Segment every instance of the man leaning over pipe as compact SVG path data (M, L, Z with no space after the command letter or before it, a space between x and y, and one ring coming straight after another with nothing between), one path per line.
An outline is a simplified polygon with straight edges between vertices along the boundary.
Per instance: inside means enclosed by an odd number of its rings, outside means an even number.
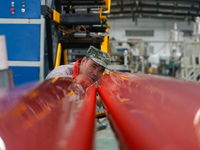
M58 77L70 77L73 79L74 83L80 84L83 88L85 90L90 86L95 83L97 83L103 74L103 73L107 67L110 60L110 55L105 52L98 49L92 46L90 46L87 52L85 57L67 65L62 65L58 67L53 70L47 75L46 79ZM97 116L105 116L105 112L101 112L100 108L102 107L101 101L99 96L97 93L97 113L98 111Z
M105 52L98 49L92 46L90 46L87 52L85 57L67 65L62 65L58 67L53 70L47 75L46 79L58 77L70 77L73 79L74 83L80 84L83 88L85 90L90 86L99 80L103 74L104 71L107 67L110 60L110 55Z

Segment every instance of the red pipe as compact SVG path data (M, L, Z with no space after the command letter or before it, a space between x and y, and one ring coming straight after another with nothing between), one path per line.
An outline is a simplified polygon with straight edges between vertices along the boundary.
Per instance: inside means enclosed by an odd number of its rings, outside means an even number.
M146 149L150 150L165 149L180 149L184 150L193 149L193 150L200 149L200 135L199 137L200 129L200 91L199 93L200 85L195 83L183 81L178 79L163 77L146 75L127 73L112 72L103 76L99 81L97 89L102 99L106 109L108 119L109 119L119 141L122 149Z
M46 80L29 91L16 89L8 92L7 96L4 96L4 98L0 98L0 137L3 141L7 150L64 150L68 145L69 141L73 141L75 139L80 139L80 143L83 142L87 147L92 147L93 143L91 142L85 142L85 139L81 139L79 134L73 135L70 133L76 129L76 132L82 134L80 133L85 132L81 130L89 130L90 127L91 132L87 133L90 135L82 135L86 138L93 135L94 127L94 118L86 118L88 117L92 117L88 115L88 109L84 111L87 113L83 113L85 106L91 107L90 111L93 111L94 107L95 100L93 98L92 104L88 103L84 98L85 92L81 89L79 85L73 83L72 79L68 78L57 78L53 79ZM80 116L86 120L89 120L89 125L83 128L77 127L76 122L81 122ZM94 87L91 87L87 92L94 92Z
M73 129L71 133L70 139L68 144L67 149L72 150L90 150L94 149L94 132L95 124L94 120L95 116L96 96L96 90L95 86L91 86L87 91L87 92L85 96L83 105L80 110L79 114L76 120L77 120Z

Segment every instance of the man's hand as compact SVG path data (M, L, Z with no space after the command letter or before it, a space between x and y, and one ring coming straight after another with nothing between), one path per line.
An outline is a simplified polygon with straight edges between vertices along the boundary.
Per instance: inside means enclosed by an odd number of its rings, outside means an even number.
M90 77L85 74L79 74L79 75L75 77L74 82L75 83L80 84L83 88L85 90L95 82L90 78Z

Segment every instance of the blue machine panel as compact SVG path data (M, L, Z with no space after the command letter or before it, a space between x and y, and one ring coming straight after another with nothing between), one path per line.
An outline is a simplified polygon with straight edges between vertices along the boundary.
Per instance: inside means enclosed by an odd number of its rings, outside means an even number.
M40 18L41 14L41 0L0 0L0 18L25 18L36 19Z
M13 67L8 67L12 70L13 74L14 85L16 86L17 85L28 83L34 81L38 81L39 79L39 67L23 67L19 66L21 67L14 66L16 67L11 66Z
M40 25L34 24L0 24L0 35L4 35L6 36L7 50L8 56L8 60L15 61L39 61L40 59Z

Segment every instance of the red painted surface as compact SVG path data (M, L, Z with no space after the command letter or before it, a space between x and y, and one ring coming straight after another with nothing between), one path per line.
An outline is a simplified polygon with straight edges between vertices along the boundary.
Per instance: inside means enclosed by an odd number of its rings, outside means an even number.
M200 85L195 83L183 81L178 79L163 77L138 74L126 73L112 72L103 76L100 80L97 89L105 105L108 119L109 119L119 141L122 149L155 150L165 149L176 150L187 150L189 149L196 150L200 149Z
M80 85L74 84L70 78L56 78L54 79L46 80L33 89L28 91L24 90L18 90L18 89L10 91L4 98L0 98L0 136L5 144L7 150L65 150L71 138L78 138L80 142L83 140L85 145L91 148L93 144L92 141L85 143L84 134L80 140L80 138L78 133L82 134L82 130L87 130L89 135L85 138L92 137L94 133L94 117L89 119L87 113L83 113L83 108L86 105L90 106L87 101L89 101L84 99L85 94L80 87ZM82 122L80 116L86 120L90 120L88 126L84 126L84 128L76 128L76 135L70 135L76 125L76 122ZM88 110L87 109L88 113L92 113L94 105L92 108ZM91 90L94 90L94 87L91 87ZM91 99L91 101L95 101L95 99Z
M80 110L79 114L80 114L77 118L77 120L73 129L70 136L69 143L66 149L73 150L90 150L94 149L94 133L95 121L94 123L96 104L96 90L95 86L91 86L87 91L87 93L86 93L83 105Z

